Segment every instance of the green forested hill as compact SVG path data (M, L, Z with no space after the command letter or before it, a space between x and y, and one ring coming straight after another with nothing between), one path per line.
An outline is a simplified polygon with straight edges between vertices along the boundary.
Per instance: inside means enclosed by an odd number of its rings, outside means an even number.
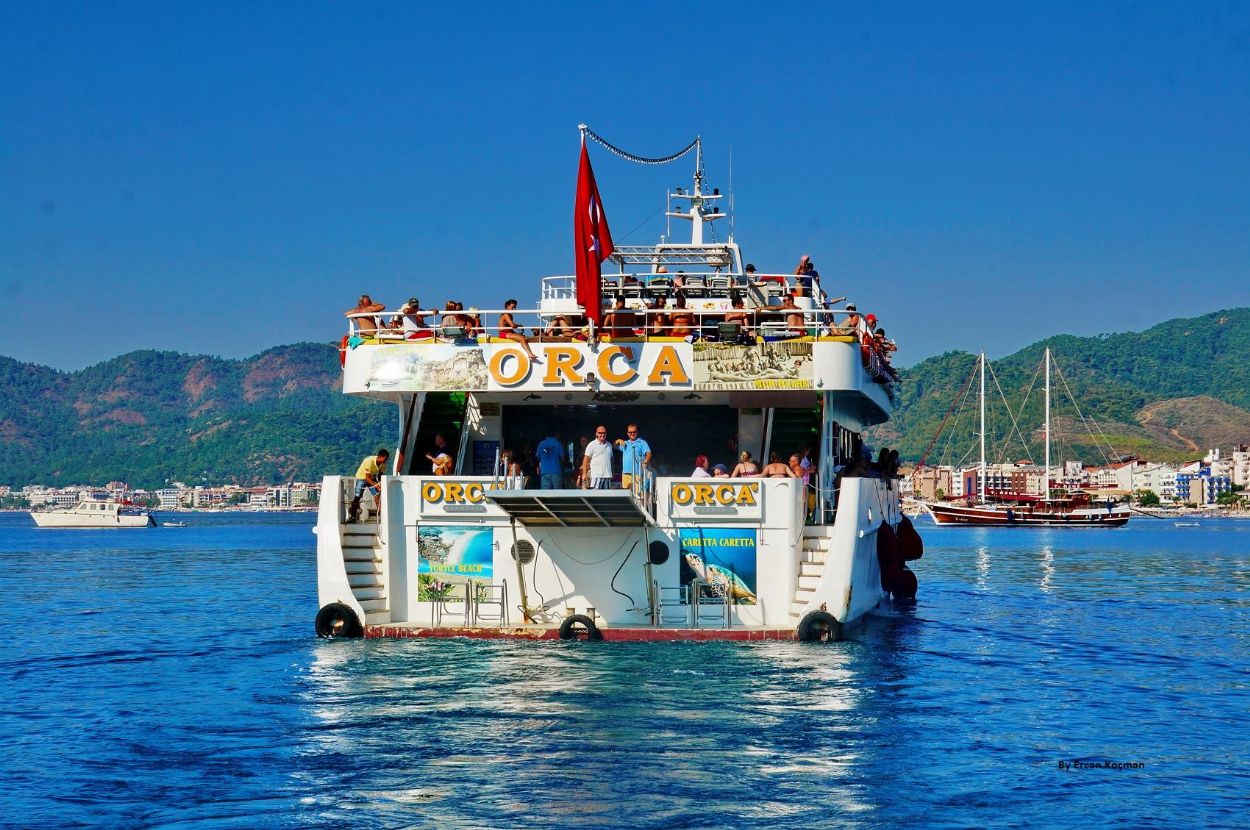
M0 357L0 483L29 484L103 483L117 478L136 486L156 487L168 480L252 483L313 480L330 471L350 472L361 455L382 441L394 439L395 407L343 396L338 391L341 376L334 346L307 343L275 348L243 361L151 351L133 352L69 374Z
M118 478L136 486L157 487L167 480L254 483L317 479L328 472L350 473L363 452L394 439L397 428L394 406L340 395L340 373L334 346L307 343L275 348L243 361L148 350L127 354L70 374L0 357L0 484L104 483ZM1164 322L1146 331L1086 338L1061 335L994 362L995 376L1015 411L1033 384L1018 423L1030 445L1003 441L1011 431L1005 409L992 390L989 427L991 454L1000 459L1041 458L1037 433L1042 420L1042 382L1038 371L1044 345L1049 345L1083 412L1094 417L1116 451L1165 461L1197 457L1210 447L1250 440L1250 308ZM899 447L904 459L918 461L972 369L976 356L952 352L932 358L902 372L904 383L894 422L872 431L871 442ZM1056 459L1102 460L1057 379L1055 397ZM971 395L929 457L930 463L958 461L975 444L976 402Z
M995 459L1030 457L1040 461L1040 428L1043 418L1043 383L1039 370L1045 346L1049 346L1081 412L1097 421L1096 427L1087 427L1068 397L1063 380L1056 377L1052 394L1058 459L1103 460L1088 432L1103 433L1118 454L1137 454L1159 461L1198 457L1209 448L1250 439L1250 309L1234 309L1193 318L1169 320L1145 331L1084 338L1061 334L991 363L1011 408L1019 414L1019 429L1029 443L1027 452L1019 440L1005 441L1013 430L992 378L989 383L988 432ZM898 446L904 459L918 461L950 409L975 362L975 355L952 352L924 361L902 372L904 383L895 421L872 432L874 442ZM976 440L975 377L972 392L962 412L952 412L947 427L927 461L956 463ZM1033 389L1019 412L1031 383Z

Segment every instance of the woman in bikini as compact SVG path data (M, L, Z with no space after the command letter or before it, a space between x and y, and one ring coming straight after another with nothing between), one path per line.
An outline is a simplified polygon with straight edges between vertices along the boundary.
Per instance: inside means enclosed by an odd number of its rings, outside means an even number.
M508 299L504 304L505 312L500 316L499 327L499 333L500 337L520 344L527 354L531 361L537 363L541 361L534 353L522 328L516 324L512 314L518 304L517 299Z
M740 460L730 475L734 478L741 477L752 477L760 475L758 466L754 461L749 451L743 450L740 455Z

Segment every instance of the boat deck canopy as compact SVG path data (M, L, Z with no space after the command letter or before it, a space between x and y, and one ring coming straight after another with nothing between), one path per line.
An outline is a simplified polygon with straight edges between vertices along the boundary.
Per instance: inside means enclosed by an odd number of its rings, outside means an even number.
M559 490L495 490L486 492L485 497L521 524L528 527L640 527L650 525L654 522L629 490L595 490L563 489Z

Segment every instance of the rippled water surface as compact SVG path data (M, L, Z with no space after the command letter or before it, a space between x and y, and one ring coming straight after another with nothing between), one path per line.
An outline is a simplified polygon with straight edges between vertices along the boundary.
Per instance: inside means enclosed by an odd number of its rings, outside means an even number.
M897 610L833 645L322 641L313 638L315 560L310 516L191 516L187 528L134 531L37 531L25 515L0 514L0 575L9 632L0 661L0 813L11 827L271 827L604 828L687 827L1244 826L1250 787L1250 672L1250 521L1206 520L1197 529L1141 518L1122 530L983 530L919 526L926 539L918 605ZM1144 764L1143 768L1060 769L1074 761Z

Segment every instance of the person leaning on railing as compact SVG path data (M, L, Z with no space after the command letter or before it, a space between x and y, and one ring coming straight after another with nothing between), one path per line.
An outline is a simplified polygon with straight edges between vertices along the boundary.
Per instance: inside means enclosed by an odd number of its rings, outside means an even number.
M360 336L369 336L375 334L380 322L376 316L355 316L377 313L385 310L385 304L375 303L368 294L362 294L356 306L346 311L345 316L349 318L350 323L353 328L353 333Z

